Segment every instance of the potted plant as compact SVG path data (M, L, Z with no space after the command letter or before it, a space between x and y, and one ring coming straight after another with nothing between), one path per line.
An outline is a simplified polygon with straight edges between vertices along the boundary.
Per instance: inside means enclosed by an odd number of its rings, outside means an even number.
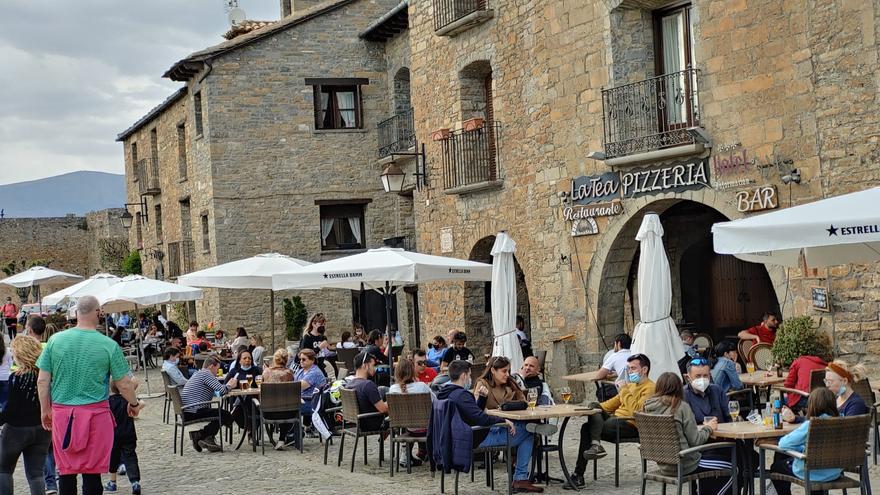
M298 350L299 343L302 336L302 331L306 324L308 317L307 309L298 295L291 298L284 298L282 302L285 325L286 337L286 348L295 352Z
M775 340L771 351L775 361L778 365L786 367L790 366L792 362L800 356L809 355L825 358L831 356L832 352L830 339L827 334L816 327L812 318L808 316L801 316L785 320L777 332Z
M432 132L431 137L433 141L440 141L449 139L450 133L450 128L441 128Z
M464 121L462 124L463 129L467 132L474 131L480 129L484 126L484 119L479 117L475 118L472 118Z

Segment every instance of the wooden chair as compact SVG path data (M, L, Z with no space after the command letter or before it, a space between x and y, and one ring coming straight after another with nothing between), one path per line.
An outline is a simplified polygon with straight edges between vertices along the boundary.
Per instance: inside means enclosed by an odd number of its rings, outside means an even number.
M411 475L412 455L412 444L425 441L425 436L414 436L406 433L405 429L427 429L429 424L432 404L431 394L423 393L414 394L404 393L393 393L386 396L389 410L388 414L390 434L389 444L391 448L390 474L392 478L396 467L399 472L400 445L404 444L406 449L407 473Z
M677 426L674 417L670 415L656 415L640 413L635 413L635 420L640 433L641 473L641 495L645 495L647 480L663 483L663 493L665 494L667 484L676 485L677 493L681 495L684 485L706 478L725 477L731 478L733 485L732 493L739 493L736 469L736 442L724 442L710 443L682 450ZM722 449L730 449L732 469L720 469L690 474L683 473L680 461L682 456L690 453ZM649 472L647 464L649 460L659 464L673 466L677 466L677 476L667 476L658 470Z
M878 430L878 407L880 407L880 403L877 404L876 397L868 379L866 378L852 384L853 392L859 395L865 403L869 410L873 432L872 451L873 462L877 466L878 450L878 445L880 445L880 430Z
M772 444L759 444L760 477L761 495L764 495L764 488L767 475L764 452L769 450L804 461L805 479L772 472L768 473L770 479L790 482L804 488L805 494L814 491L842 490L845 495L850 487L864 492L869 484L867 453L865 447L865 440L868 436L871 420L869 415L845 417L812 418L809 422L806 449L804 453L789 451ZM857 481L842 474L837 480L826 482L813 482L808 478L811 470L837 468L858 473L859 477Z
M384 436L385 430L381 428L376 430L361 430L361 420L369 418L380 417L384 417L384 414L379 412L365 413L360 413L355 390L352 390L344 388L340 390L342 406L342 425L337 466L341 466L344 444L346 436L354 436L354 442L351 461L351 472L353 472L359 438L364 438L364 464L368 464L367 439L370 436L378 436L380 445L379 456L379 465L381 466L384 459Z
M765 343L759 343L752 346L749 350L748 362L752 362L757 370L769 370L774 364L772 352L772 345Z
M303 425L301 411L301 390L302 382L296 380L295 382L265 383L261 385L259 399L252 400L253 416L257 421L260 434L259 439L263 455L265 455L265 442L263 438L264 425L297 424L300 454L303 452ZM266 418L267 413L274 414L283 414L284 418ZM280 442L285 440L279 437ZM268 439L272 439L271 434Z
M161 370L161 374L164 386L165 386L164 402L163 415L163 423L168 424L170 420L170 416L171 404L172 400L168 391L169 387L177 387L171 381L169 376L165 370Z
M348 375L353 374L355 369L354 366L354 359L357 354L363 349L361 348L337 348L337 361L341 361L344 365Z
M222 426L221 415L221 406L219 401L213 401L215 400L192 403L186 407L212 408L216 405L217 417L202 418L186 420L184 417L183 406L180 394L180 388L172 386L166 389L166 393L171 396L175 416L174 433L174 453L178 453L178 428L180 432L180 455L183 456L183 447L185 436L185 427L196 424L209 423L216 419ZM220 438L220 446L222 451L223 441L223 436L221 433Z
M694 333L694 344L700 349L710 349L714 347L714 341L710 335L706 333Z

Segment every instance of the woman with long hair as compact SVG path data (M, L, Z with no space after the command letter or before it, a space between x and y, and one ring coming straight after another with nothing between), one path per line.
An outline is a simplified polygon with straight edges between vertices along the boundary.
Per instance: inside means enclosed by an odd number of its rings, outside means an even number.
M508 402L525 400L525 396L510 374L510 361L505 357L498 356L490 358L488 362L486 368L481 377L477 379L474 385L474 394L480 407L486 409L495 409Z
M232 342L230 346L233 350L240 346L249 347L249 340L248 335L244 327L238 327L236 331L236 338Z
M46 488L43 473L44 462L51 443L51 433L43 429L41 422L40 408L37 387L38 370L35 363L42 350L41 343L32 337L21 335L12 340L11 352L17 367L9 379L10 389L9 398L5 409L0 414L0 422L3 426L0 432L0 494L13 494L13 473L20 456L24 455L24 468L31 495L44 494Z
M801 453L806 452L808 441L809 423L812 418L838 416L837 397L832 391L824 387L820 387L813 390L807 399L806 412L806 420L797 429L779 439L778 446L783 449ZM805 475L805 465L802 459L794 459L785 455L776 454L771 468L773 472L804 479ZM810 480L816 482L825 482L838 479L842 473L842 469L836 468L810 470ZM791 495L791 482L771 480L778 495ZM824 493L820 491L813 491L813 495Z
M265 349L261 335L255 333L250 339L250 348L254 362L258 365L262 363L264 352L265 354Z
M709 441L709 437L718 425L717 418L698 426L690 405L684 399L684 387L681 382L681 376L675 373L665 372L658 378L654 390L654 396L645 401L644 412L671 416L675 419L675 426L678 432L679 451L702 445ZM698 451L681 456L680 461L682 474L691 474L719 469L731 469L730 461L711 459L702 459ZM706 495L711 494L726 493L729 489L730 479L714 478L700 480L700 493ZM667 476L677 476L679 467L673 464L658 464L659 471Z
M0 411L2 411L5 407L9 390L9 381L12 363L12 355L9 349L6 348L5 337L0 337Z
M412 359L408 358L402 358L395 367L394 372L395 383L391 385L388 394L430 394L432 400L434 399L434 395L429 386L425 383L418 380L415 365ZM427 448L425 442L417 442L417 451L412 460L411 466L420 466L427 458ZM407 429L407 433L411 436L421 437L426 436L428 430L424 429ZM401 459L400 466L406 466L406 459Z

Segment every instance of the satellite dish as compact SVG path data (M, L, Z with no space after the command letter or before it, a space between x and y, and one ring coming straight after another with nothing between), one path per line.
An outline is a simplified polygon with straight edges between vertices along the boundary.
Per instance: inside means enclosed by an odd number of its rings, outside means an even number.
M231 25L234 26L246 20L246 15L244 10L235 6L234 8L230 9L228 13L228 18Z

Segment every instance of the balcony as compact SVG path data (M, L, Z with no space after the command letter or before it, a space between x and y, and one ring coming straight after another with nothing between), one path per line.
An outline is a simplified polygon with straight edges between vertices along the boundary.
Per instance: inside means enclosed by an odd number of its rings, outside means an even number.
M179 242L168 243L169 278L176 278L182 275L193 271L193 262L194 252L192 240L184 240Z
M393 116L383 121L378 124L378 155L380 159L384 158L396 152L404 152L415 146L415 135L413 115L413 111L412 108L404 112Z
M134 168L134 173L135 175L134 180L137 184L138 192L139 195L145 195L147 187L147 159L141 159L136 162Z
M698 96L698 83L699 73L697 69L688 68L680 71L609 89L602 90L604 130L604 151L606 163L613 166L664 158L699 153L703 151L703 145L695 140L688 128L700 127L700 116Z
M496 122L492 122L470 131L458 130L450 132L445 138L438 140L442 148L444 179L444 189L446 194L463 194L480 190L500 188L503 182L499 178L500 162L497 151L501 133L501 125Z
M143 194L154 196L161 193L159 182L159 165L157 157L152 157L150 161L150 168L146 178Z
M488 20L493 17L493 11L487 8L487 0L433 0L434 22L435 34L439 36L454 36Z

